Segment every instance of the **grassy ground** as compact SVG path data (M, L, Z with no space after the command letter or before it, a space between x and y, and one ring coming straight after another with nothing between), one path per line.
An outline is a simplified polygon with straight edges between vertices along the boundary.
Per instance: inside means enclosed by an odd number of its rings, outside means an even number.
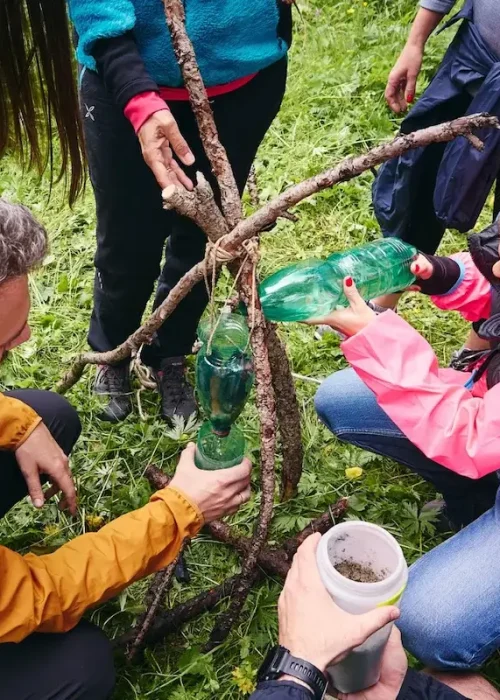
M297 19L288 94L281 112L258 156L258 178L264 199L351 154L359 152L394 134L398 124L384 105L383 92L388 72L404 40L415 6L414 0L301 0L302 19ZM0 524L1 543L19 550L46 551L91 528L145 503L150 491L141 474L150 461L172 472L182 447L191 436L182 430L169 430L158 418L155 394L141 393L145 421L137 413L115 428L97 421L90 370L69 396L81 414L85 431L71 462L80 493L80 515L72 521L51 505L38 514L25 504L19 505ZM49 201L49 186L21 173L15 162L4 159L0 172L0 194L29 204L51 232L52 250L41 272L32 280L33 311L32 316L33 337L2 367L2 387L52 387L73 354L84 347L91 306L95 218L91 189L72 211L65 206L63 192L56 187ZM275 508L271 539L277 542L295 532L340 496L351 496L351 514L383 525L398 538L410 563L438 542L431 524L419 515L420 506L433 494L427 485L396 464L342 445L318 424L313 408L314 384L300 381L297 385L304 426L305 468L298 498ZM209 656L197 654L210 629L214 616L204 616L147 654L143 662L130 669L119 663L118 699L235 698L250 688L265 649L275 640L278 584L270 579L252 592L241 621L226 644ZM264 275L295 259L323 255L379 236L370 207L370 174L315 197L301 207L299 223L280 222L277 230L264 237L262 271ZM319 379L346 365L335 338L331 335L316 343L310 328L292 325L282 329L295 372ZM193 581L187 589L174 584L169 603L175 603L239 571L237 558L225 547L204 536L194 542L187 557ZM443 363L462 342L465 327L454 315L445 317L419 298L408 298L402 306L404 315L430 340ZM129 628L140 610L146 584L141 582L90 615L112 637ZM233 520L243 533L249 533L258 508L258 472L255 468L253 500ZM431 40L427 54L421 87L438 62L449 34ZM255 406L251 400L241 421L253 451L259 448ZM443 245L451 251L464 248L464 239L450 234ZM364 472L358 480L348 480L345 469L360 465ZM223 284L217 294L224 299Z

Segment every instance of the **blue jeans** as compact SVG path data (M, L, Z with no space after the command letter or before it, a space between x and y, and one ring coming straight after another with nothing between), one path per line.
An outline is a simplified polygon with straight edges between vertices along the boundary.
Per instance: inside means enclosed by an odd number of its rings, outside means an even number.
M322 384L316 395L316 409L321 419L339 439L375 453L387 456L405 465L433 484L445 497L450 518L459 526L468 525L456 535L423 557L411 567L408 587L402 602L402 615L398 625L402 631L406 648L424 663L434 668L453 670L477 668L500 646L500 495L494 500L499 483L495 474L475 481L459 476L429 459L411 443L377 404L375 397L352 370L344 370L333 375Z

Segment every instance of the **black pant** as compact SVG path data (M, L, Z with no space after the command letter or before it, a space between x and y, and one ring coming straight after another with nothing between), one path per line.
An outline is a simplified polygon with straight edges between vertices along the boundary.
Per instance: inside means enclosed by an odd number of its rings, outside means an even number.
M108 700L111 696L115 682L112 647L104 633L92 624L82 621L79 625L69 632L62 634L33 634L18 644L0 644L0 700Z
M89 333L89 343L96 351L106 351L122 343L138 326L157 279L158 283L154 305L158 306L184 273L203 258L206 244L205 234L189 220L174 213L163 210L160 189L152 173L143 159L137 137L128 121L109 95L97 74L86 70L81 87L81 99L88 160L97 209L97 250L95 258L96 274L94 289L94 304ZM245 86L231 93L214 98L211 102L220 138L228 154L241 193L257 151L281 104L285 89L287 65L284 59L259 73ZM205 284L199 283L161 327L153 344L144 350L143 360L157 367L162 358L190 354L195 337L197 325L207 303ZM186 170L193 180L199 169L217 190L189 102L172 102L170 106L181 131L196 158L195 166ZM160 264L166 239L165 262L160 275Z
M114 671L111 644L100 630L87 622L81 622L76 628L66 634L32 634L19 644L0 644L0 700L108 700L114 685ZM52 392L32 390L19 390L6 393L11 397L19 400L32 407L42 418L54 438L68 456L82 431L78 414L65 398ZM0 472L2 476L2 488L0 492L0 517L4 515L13 505L27 495L27 487L12 452L0 451Z
M81 432L81 425L77 412L65 398L53 392L36 390L18 390L5 393L6 395L20 400L35 410L65 453L69 455L75 444ZM0 491L0 517L3 517L12 506L26 496L28 492L25 481L19 468L13 452L5 451L0 451L0 472L2 480L2 487Z

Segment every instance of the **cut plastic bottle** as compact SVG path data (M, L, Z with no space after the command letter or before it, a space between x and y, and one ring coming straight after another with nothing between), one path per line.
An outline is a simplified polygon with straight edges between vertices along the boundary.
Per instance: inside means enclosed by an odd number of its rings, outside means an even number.
M223 314L213 325L208 321L201 323L198 332L202 345L197 357L196 366L196 389L200 404L208 420L200 429L197 442L196 463L199 468L212 470L226 468L240 463L244 457L245 447L244 436L233 424L240 414L244 407L253 383L253 371L252 358L249 346L249 334L245 319L237 314Z
M417 255L416 248L396 238L385 238L352 249L345 252L335 253L324 260L308 260L287 267L270 276L261 283L259 291L263 312L267 319L273 321L305 321L326 316L338 306L347 307L348 303L343 290L343 279L348 276L352 277L361 296L367 300L383 295L404 290L414 282L415 278L410 269L411 263Z

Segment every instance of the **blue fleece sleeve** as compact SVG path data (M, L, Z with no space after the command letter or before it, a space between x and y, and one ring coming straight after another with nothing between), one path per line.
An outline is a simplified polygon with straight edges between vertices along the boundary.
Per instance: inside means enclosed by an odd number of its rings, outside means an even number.
M132 0L88 0L68 0L69 13L78 37L77 58L82 65L90 65L95 71L95 62L92 56L92 47L96 40L117 37L133 29L136 21L135 9Z

